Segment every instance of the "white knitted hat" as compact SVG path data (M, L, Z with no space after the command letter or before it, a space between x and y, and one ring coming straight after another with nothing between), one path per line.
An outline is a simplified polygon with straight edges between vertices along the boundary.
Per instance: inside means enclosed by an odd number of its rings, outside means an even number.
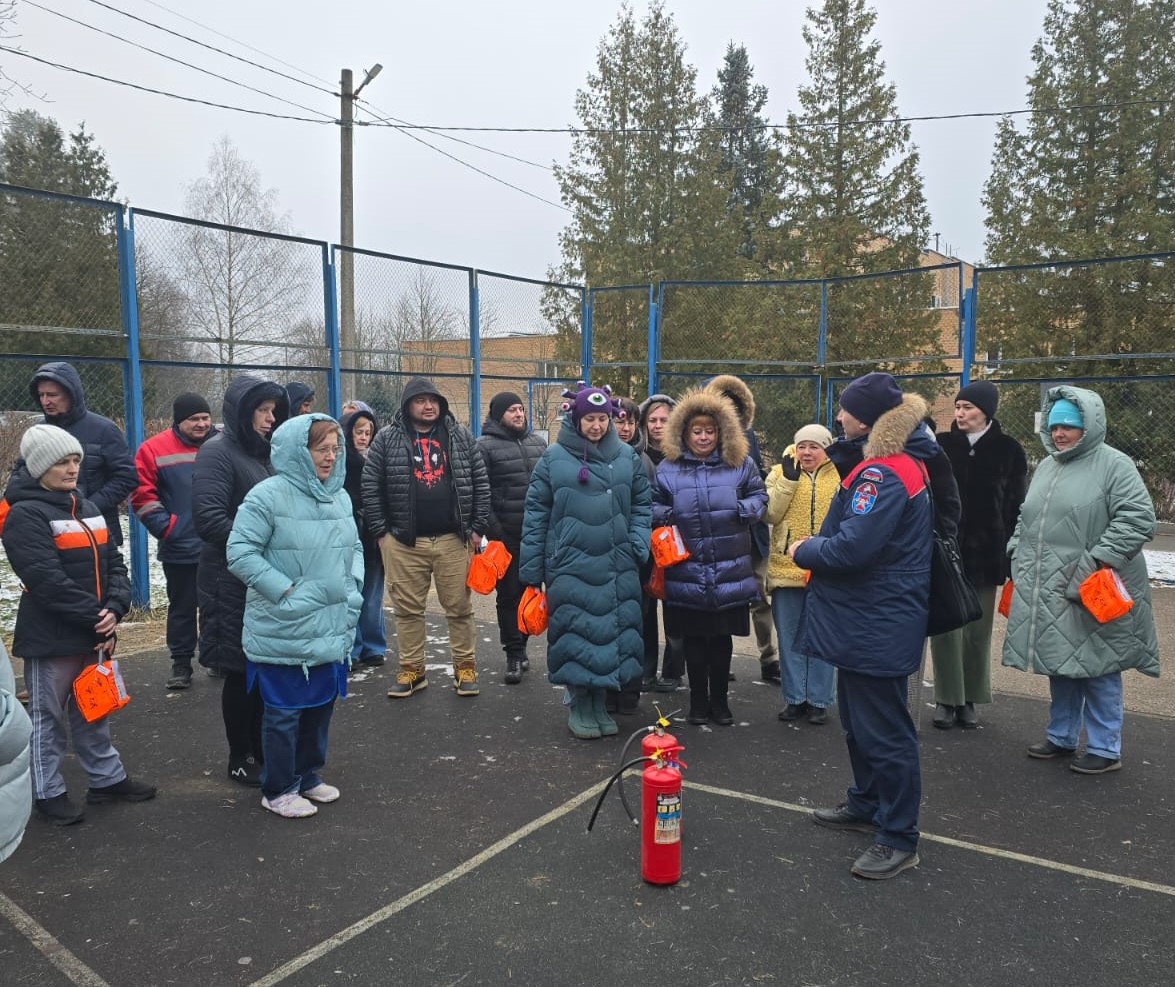
M21 440L20 452L28 470L32 477L39 480L52 466L64 458L72 454L84 456L83 448L76 438L66 431L54 425L36 424L27 430Z
M804 441L814 442L823 448L827 448L833 443L833 437L827 428L819 424L809 424L800 428L794 435L794 441L797 445Z

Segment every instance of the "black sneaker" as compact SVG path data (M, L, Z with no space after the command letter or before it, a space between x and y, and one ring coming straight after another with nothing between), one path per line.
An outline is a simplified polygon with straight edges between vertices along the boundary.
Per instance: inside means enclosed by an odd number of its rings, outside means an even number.
M779 660L776 660L761 666L761 680L764 682L777 685L781 683L781 669Z
M710 719L718 725L729 726L734 724L734 718L727 701L723 699L719 700L712 700L710 711Z
M206 669L207 674L210 678L219 679L224 677L224 675L218 666L208 666Z
M814 706L809 706L807 718L808 723L812 725L824 725L827 721L827 709Z
M640 688L640 692L645 693L654 691L657 681L656 676L649 677L648 676L641 678Z
M512 657L508 656L506 662L507 668L504 680L506 684L513 685L519 684L522 679L522 673L521 660L516 657Z
M1051 759L1075 753L1075 748L1064 747L1054 744L1051 740L1047 739L1044 741L1030 746L1027 750L1028 756L1037 759Z
M876 843L858 857L851 869L853 876L874 880L882 880L891 878L907 869L918 866L920 860L916 851L903 851L880 843Z
M878 827L871 820L857 815L850 809L847 803L842 803L832 809L817 809L812 812L811 816L814 823L825 828L840 830L846 830L869 833L874 833Z
M166 690L182 690L191 687L192 669L190 662L174 661L171 668L170 675L166 682Z
M807 709L807 702L796 704L789 703L778 713L778 719L785 722L797 720Z
M657 679L654 687L654 691L667 693L674 692L682 686L682 680L680 677L662 677Z
M382 654L371 654L358 658L358 664L367 667L378 667L383 666L386 662L386 657Z
M1075 772L1089 775L1106 773L1116 771L1121 768L1121 759L1113 759L1087 752L1070 763L1069 768Z
M229 779L247 787L261 787L261 764L252 756L238 758L231 758L228 767L228 775Z
M967 702L963 705L955 708L956 720L961 729L968 730L973 730L978 729L978 721L977 716L973 702Z
M115 800L131 802L140 802L149 800L155 797L157 793L156 786L126 777L121 781L112 785L95 788L91 787L87 789L86 801L90 804L99 804Z
M62 793L53 797L35 800L34 805L36 812L50 823L57 826L66 826L80 823L84 818L84 810L79 808L72 803L67 793Z

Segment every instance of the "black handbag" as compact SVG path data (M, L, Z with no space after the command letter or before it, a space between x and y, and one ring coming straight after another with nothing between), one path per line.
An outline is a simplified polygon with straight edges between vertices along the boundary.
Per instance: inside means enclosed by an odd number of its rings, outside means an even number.
M957 539L941 532L929 477L924 466L920 463L933 516L933 543L931 557L930 587L927 637L951 632L982 617L982 608L975 590L966 575Z

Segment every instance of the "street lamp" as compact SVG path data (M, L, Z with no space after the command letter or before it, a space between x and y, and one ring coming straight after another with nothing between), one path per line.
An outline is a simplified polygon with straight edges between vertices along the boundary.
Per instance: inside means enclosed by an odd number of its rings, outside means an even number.
M353 132L353 116L354 104L360 93L382 70L382 64L376 63L366 72L358 88L353 88L353 72L349 69L342 69L340 88L341 103L340 132L341 165L340 174L340 242L339 271L340 293L339 301L341 362L343 369L355 370L357 343L355 328L353 255L349 248L354 246ZM343 399L354 397L354 379L349 376L344 378Z

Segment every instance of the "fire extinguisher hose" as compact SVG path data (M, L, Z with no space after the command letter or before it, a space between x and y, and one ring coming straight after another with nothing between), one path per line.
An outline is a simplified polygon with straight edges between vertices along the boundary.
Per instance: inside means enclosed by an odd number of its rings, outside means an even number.
M641 821L633 812L628 802L624 786L623 774L626 769L622 769L618 778L618 791L621 802L633 825L639 827ZM622 764L627 761L630 748L635 740L655 728L642 727L632 733L622 749L620 760Z
M611 777L599 797L592 813L586 831L591 831L604 800L614 783L629 769L638 765L643 762L657 760L654 758L643 755L622 765Z

